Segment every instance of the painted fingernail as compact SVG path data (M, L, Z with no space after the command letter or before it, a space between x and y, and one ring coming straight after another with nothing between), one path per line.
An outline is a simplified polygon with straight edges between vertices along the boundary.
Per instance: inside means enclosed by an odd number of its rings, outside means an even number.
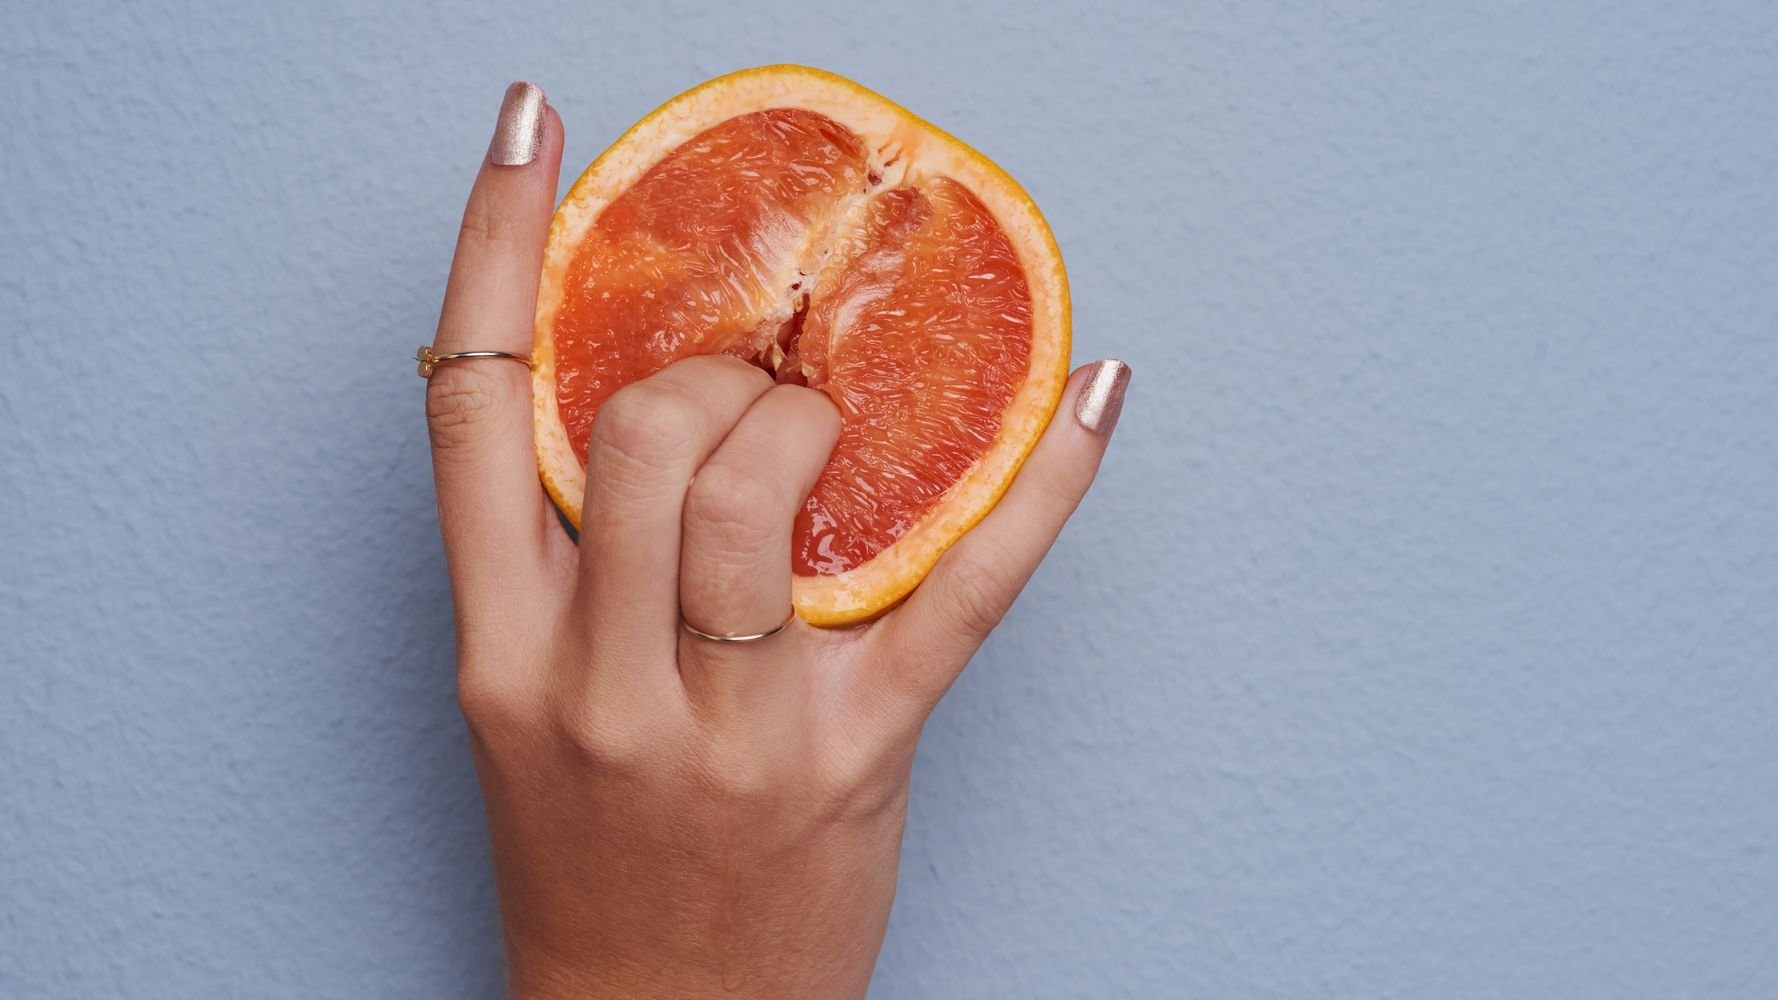
M497 165L515 166L529 164L540 152L545 95L541 89L526 81L516 81L507 88L489 150L490 161Z
M1088 374L1077 398L1075 413L1077 421L1088 430L1097 433L1109 433L1114 427L1120 414L1126 390L1132 374L1131 368L1121 360L1107 359L1096 363Z

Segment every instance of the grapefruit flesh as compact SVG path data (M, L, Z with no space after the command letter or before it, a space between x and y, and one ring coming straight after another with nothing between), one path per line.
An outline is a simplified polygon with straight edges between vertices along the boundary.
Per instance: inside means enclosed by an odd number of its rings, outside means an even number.
M617 390L689 355L728 353L830 395L842 415L841 439L798 518L793 537L794 600L803 619L828 626L869 619L905 596L951 543L992 507L1055 409L1067 368L1067 292L1058 252L1036 208L1011 179L973 151L880 97L837 77L799 67L770 67L720 78L677 98L635 127L584 174L557 213L546 255L536 332L536 398L540 469L558 504L577 525L588 441L601 404Z

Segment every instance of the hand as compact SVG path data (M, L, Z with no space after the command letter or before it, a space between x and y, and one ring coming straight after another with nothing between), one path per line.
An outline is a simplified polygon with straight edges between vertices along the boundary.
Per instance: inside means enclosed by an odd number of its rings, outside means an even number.
M782 384L735 358L685 360L609 399L594 426L580 545L561 528L535 472L528 372L498 359L443 364L426 391L439 512L456 609L459 689L488 813L515 997L855 997L864 995L893 899L911 759L924 719L1016 596L1091 483L1116 417L1127 368L1110 361L1076 371L1060 412L998 508L955 546L905 604L866 628L827 632L797 622L766 641L728 646L682 632L679 615L706 628L761 632L781 621L790 603L790 527L838 435L840 416L820 391ZM440 352L490 349L528 355L543 245L550 221L563 141L561 121L533 87L515 84L467 205L434 347Z

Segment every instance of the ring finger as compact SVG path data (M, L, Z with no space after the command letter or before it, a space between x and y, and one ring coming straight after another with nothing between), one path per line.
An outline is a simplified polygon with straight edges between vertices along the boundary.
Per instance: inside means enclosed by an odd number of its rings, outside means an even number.
M697 471L772 382L761 370L727 356L699 356L680 360L654 376L620 390L598 411L588 449L586 492L581 523L579 597L586 627L608 645L641 662L670 662L677 622L679 530L688 487ZM634 671L624 673L631 680L655 683L659 678L642 678Z
M683 520L679 600L686 623L703 632L719 634L756 634L770 631L784 621L791 607L791 537L795 518L826 463L840 432L839 412L821 391L781 384L759 398L695 476L687 496ZM717 648L744 651L748 645L724 646L697 638L707 655Z

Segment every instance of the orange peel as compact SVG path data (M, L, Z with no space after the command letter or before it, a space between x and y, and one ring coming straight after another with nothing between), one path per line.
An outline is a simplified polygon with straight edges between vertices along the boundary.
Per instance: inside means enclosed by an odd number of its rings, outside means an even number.
M780 64L727 74L676 96L633 126L583 172L555 212L546 246L534 333L534 423L540 476L555 504L578 527L585 484L585 435L604 396L686 354L728 352L830 393L847 429L800 522L792 598L798 616L815 625L838 626L869 620L906 597L952 544L994 507L1053 416L1069 371L1070 297L1060 250L1037 206L1013 178L980 153L887 99L833 73Z

